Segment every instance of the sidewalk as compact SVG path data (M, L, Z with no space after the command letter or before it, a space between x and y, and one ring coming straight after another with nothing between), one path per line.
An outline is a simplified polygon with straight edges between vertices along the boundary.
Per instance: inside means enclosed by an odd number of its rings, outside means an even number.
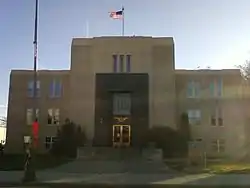
M40 186L45 185L61 185L65 184L86 185L95 184L122 185L126 185L130 184L139 185L162 184L180 184L189 182L197 179L209 177L210 175L206 174L192 175L186 175L166 174L136 174L126 173L118 174L120 173L114 174L91 174L69 173L63 173L55 172L51 173L45 172L37 172L37 182L36 182L29 185L38 185ZM23 172L0 172L0 186L21 186L22 184L21 180L23 176Z

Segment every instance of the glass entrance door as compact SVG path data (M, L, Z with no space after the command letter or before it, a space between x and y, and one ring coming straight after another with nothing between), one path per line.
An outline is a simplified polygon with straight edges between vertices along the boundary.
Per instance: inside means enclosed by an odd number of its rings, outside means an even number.
M113 146L118 147L116 146L120 146L121 142L121 138L122 130L120 125L113 125Z
M125 146L129 146L130 144L130 125L113 125L113 146L116 147Z
M121 139L122 145L127 146L131 145L130 144L130 125L122 125L122 138Z

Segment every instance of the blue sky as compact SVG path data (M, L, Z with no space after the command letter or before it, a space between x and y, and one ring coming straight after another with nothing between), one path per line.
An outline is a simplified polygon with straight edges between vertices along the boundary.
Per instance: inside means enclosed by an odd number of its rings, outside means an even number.
M119 10L123 5L125 9L125 35L172 36L175 38L176 48L176 68L191 68L211 66L213 68L230 68L238 64L242 64L250 55L250 48L249 44L250 34L250 0L139 0L40 0L39 19L39 67L51 69L65 69L69 68L70 58L70 45L73 37L85 37L87 34L86 23L89 22L89 36L117 35L121 35L121 22L117 20L110 20L108 12L114 10ZM5 114L5 106L7 102L9 82L9 74L11 69L17 69L32 68L33 62L33 46L34 10L35 0L0 0L0 43L1 47L0 54L0 78L2 86L0 93L0 115Z

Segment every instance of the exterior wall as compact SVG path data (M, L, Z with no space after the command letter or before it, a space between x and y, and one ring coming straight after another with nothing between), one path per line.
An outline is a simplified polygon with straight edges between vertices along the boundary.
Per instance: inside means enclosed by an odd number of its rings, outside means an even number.
M70 86L71 88L70 107L77 110L71 112L70 117L78 123L84 126L89 139L93 139L94 131L94 110L95 74L102 73L113 73L112 54L132 54L131 67L131 73L145 73L149 74L149 95L150 117L150 126L157 125L162 125L175 127L175 98L174 47L173 38L132 37L125 38L123 37L100 37L102 38L84 39L73 39L72 43L71 54ZM171 105L173 110L168 110ZM84 85L84 87L79 87L80 85ZM167 109L168 113L164 113Z
M176 128L181 114L189 109L200 109L202 114L201 125L191 126L193 139L201 138L206 146L206 150L212 154L211 145L211 140L224 138L226 141L226 151L221 155L228 155L238 157L244 156L244 152L236 152L239 151L244 151L250 141L246 134L250 118L248 111L250 104L248 100L250 96L250 87L242 79L239 70L175 70L174 47L174 43L173 38L129 37L99 37L90 39L73 39L71 47L71 66L70 70L54 71L39 71L38 79L41 80L41 96L38 101L37 105L40 110L40 150L44 151L44 140L46 136L54 136L58 127L47 125L47 112L48 108L59 108L61 122L68 118L81 125L86 132L88 139L92 140L95 132L95 112L96 74L103 73L113 73L113 62L112 55L117 54L131 54L131 69L130 73L140 74L145 73L149 75L149 126L161 125ZM31 127L26 125L26 109L32 107L34 100L27 97L27 82L33 79L33 74L31 70L13 70L10 75L10 83L7 126L7 135L6 152L23 152L23 136L30 132ZM63 93L62 97L53 99L48 96L50 83L55 77L63 81ZM209 83L219 78L223 78L223 95L219 98L212 97L209 93ZM211 112L218 106L223 109L223 115L224 126L220 127L211 127L210 122ZM200 83L200 96L195 98L187 98L187 82L190 80L195 80Z
M201 138L209 155L225 155L239 158L245 156L246 149L244 145L245 141L245 124L246 118L245 109L250 106L243 97L244 89L243 81L239 70L195 70L191 71L183 70L177 70L176 73L177 96L178 116L190 109L199 109L201 112L201 125L191 125L191 132L194 140ZM209 85L212 81L220 79L221 77L223 81L223 91L221 97L217 97L211 96L209 89ZM194 80L200 83L200 96L193 98L187 98L187 82L190 80ZM211 126L211 116L217 107L222 109L223 126ZM216 139L225 139L225 152L219 153L213 151L211 146L212 141Z
M6 152L12 153L19 152L23 152L23 148L24 136L30 135L31 131L31 126L26 124L26 109L34 107L34 98L29 98L27 94L27 83L33 79L33 72L28 70L24 70L16 71L15 70L11 72L10 77L9 101L8 105L7 128L6 148ZM41 94L37 101L36 106L39 110L39 114L40 130L39 134L40 138L39 142L41 143L39 147L40 151L44 151L44 144L46 136L54 136L57 130L57 126L53 125L47 125L47 112L49 108L60 108L60 118L62 123L68 116L69 110L68 106L69 96L69 76L68 71L38 71L38 78L41 82ZM50 81L56 78L63 82L63 86L62 97L58 98L49 98L49 87Z

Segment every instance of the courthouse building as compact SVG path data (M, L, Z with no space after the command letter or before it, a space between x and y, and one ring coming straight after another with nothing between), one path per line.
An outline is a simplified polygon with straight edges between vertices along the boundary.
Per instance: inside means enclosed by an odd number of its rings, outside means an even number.
M166 126L176 129L182 112L188 112L193 140L205 143L206 152L217 155L239 155L239 150L244 148L246 143L245 128L248 120L247 107L248 93L239 69L217 70L204 69L196 70L175 70L175 47L173 37L156 38L152 37L97 37L93 38L73 38L71 49L71 63L70 70L38 70L37 97L33 97L33 70L12 70L10 76L10 82L8 111L6 152L23 152L23 137L29 133L31 128L33 113L37 113L40 125L39 140L39 151L45 151L51 147L54 141L58 127L68 118L80 125L86 133L88 139L96 146L112 146L118 143L133 147L140 143L140 139L148 128L155 126ZM36 109L33 108L36 103Z

